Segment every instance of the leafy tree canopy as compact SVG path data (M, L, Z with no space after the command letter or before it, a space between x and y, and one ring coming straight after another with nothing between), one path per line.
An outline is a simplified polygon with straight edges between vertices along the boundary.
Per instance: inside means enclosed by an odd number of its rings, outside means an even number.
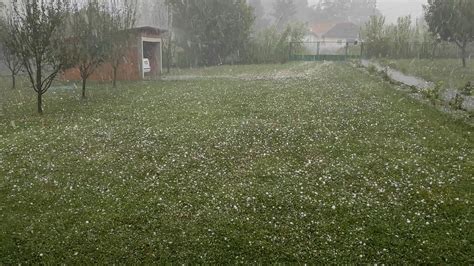
M445 41L455 42L461 49L463 56L463 65L466 66L466 56L467 58L466 49L468 43L474 41L474 1L470 0L428 0L428 3L425 7L425 18L428 24L430 31L437 37Z
M253 9L243 0L231 0L227 1L217 0L183 0L181 1L169 1L174 13L173 18L173 24L179 44L185 50L194 57L193 65L200 64L213 65L222 63L224 59L242 48L249 38L254 20Z

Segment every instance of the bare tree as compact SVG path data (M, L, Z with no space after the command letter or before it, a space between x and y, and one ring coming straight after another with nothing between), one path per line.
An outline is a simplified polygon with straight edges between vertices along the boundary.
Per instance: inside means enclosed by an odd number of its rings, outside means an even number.
M168 19L168 24L167 26L168 30L167 35L163 43L163 48L165 52L165 56L167 69L167 72L169 75L171 66L173 59L174 50L175 46L173 40L173 30L172 32L173 16L172 7L170 2L166 2L167 7Z
M123 62L129 47L130 35L130 29L134 27L136 20L136 2L124 0L122 4L116 3L118 2L112 0L110 10L111 8L112 22L111 20L112 34L112 38L109 52L108 56L112 67L113 73L113 87L116 88L117 82L117 76L119 67Z
M12 85L11 83L12 90L16 88L16 78L17 74L21 71L22 67L22 62L19 57L15 53L15 48L14 44L9 36L13 35L12 34L12 29L8 23L2 19L0 21L0 47L1 57L3 62L10 72Z
M88 0L83 7L75 9L71 17L72 31L71 42L73 46L73 55L75 64L79 70L82 81L82 98L86 99L86 85L89 78L100 65L104 63L111 48L111 31L112 17L105 5L101 4L98 0Z
M69 5L67 0L12 0L12 9L7 18L8 25L12 30L10 38L14 48L14 52L22 62L24 68L27 73L32 86L37 95L37 105L38 113L43 114L42 97L47 91L58 74L67 64L69 60L64 38L60 33L61 29L64 24Z
M297 13L296 6L294 2L294 0L276 0L273 5L274 11L275 12L271 14L275 19L278 28L285 28L285 27L290 21L294 19L294 17Z

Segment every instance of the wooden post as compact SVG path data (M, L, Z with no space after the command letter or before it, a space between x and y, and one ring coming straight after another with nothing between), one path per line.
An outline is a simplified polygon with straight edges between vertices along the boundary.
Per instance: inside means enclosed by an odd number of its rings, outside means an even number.
M345 60L347 60L348 54L349 42L346 41L345 54Z

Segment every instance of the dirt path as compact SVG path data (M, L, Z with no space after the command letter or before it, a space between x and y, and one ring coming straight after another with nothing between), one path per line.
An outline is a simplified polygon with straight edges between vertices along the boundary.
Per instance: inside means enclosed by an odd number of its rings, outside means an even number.
M366 67L373 66L379 71L386 70L390 78L396 81L404 84L410 86L414 86L418 88L419 89L425 89L429 88L433 86L433 83L427 81L423 79L413 76L407 75L399 71L393 69L389 67L384 67L376 63L372 62L368 60L361 60L361 64Z

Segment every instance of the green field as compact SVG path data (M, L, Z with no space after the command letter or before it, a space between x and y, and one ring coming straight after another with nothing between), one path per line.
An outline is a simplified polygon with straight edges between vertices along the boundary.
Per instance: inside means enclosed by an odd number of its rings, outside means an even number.
M347 64L323 63L293 63L285 65L215 67L202 70L174 72L163 81L122 84L118 90L100 84L90 88L88 100L81 102L79 90L54 89L46 95L45 115L36 115L34 97L29 89L14 91L3 89L3 110L0 115L0 264L50 264L246 263L307 263L468 264L473 262L472 192L474 136L473 128L425 104L415 101L389 84Z
M456 89L464 87L469 82L474 82L474 60L468 60L467 68L463 68L460 59L400 59L388 60L381 60L382 64L392 67L406 74L416 76L435 83L442 82L444 87Z

